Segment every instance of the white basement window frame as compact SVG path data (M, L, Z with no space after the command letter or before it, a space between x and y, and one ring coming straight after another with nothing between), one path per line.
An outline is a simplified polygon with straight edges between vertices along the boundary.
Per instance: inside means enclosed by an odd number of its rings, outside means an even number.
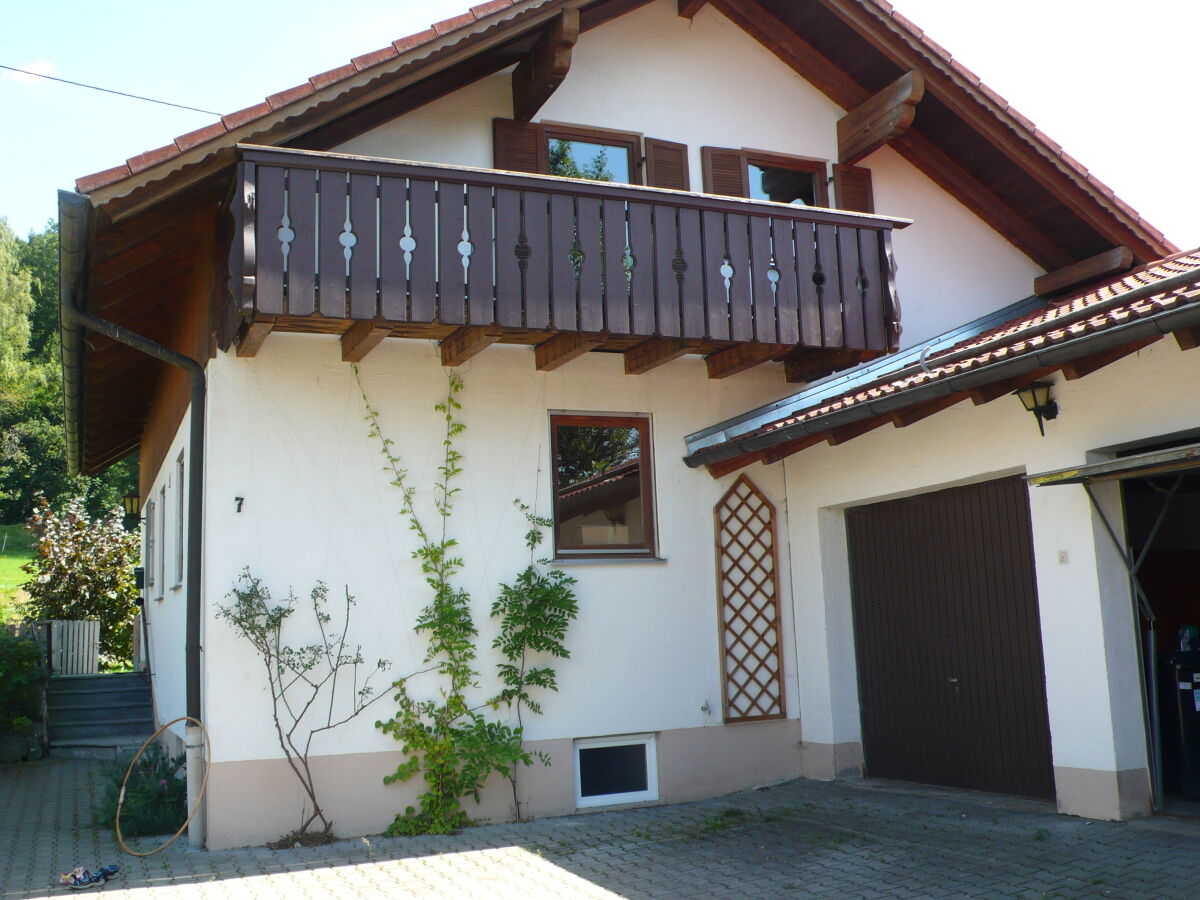
M659 799L656 741L655 734L631 734L601 738L577 739L574 743L574 765L575 799L577 809L655 801ZM581 754L591 750L637 746L644 747L645 789L606 793L584 793L584 767Z

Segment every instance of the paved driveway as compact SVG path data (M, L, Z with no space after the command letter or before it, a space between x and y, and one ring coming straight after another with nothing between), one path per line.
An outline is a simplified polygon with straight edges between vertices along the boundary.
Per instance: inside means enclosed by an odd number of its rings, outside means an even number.
M121 897L201 898L390 897L417 898L477 898L942 897L1200 897L1200 826L1160 818L1134 824L1098 823L1057 815L1046 805L971 794L912 789L874 782L798 782L702 802L474 828L450 837L349 840L327 847L276 852L258 848L207 853L176 846L145 860L120 854L108 828L92 828L90 806L105 767L94 762L57 760L0 767L0 900L67 894L51 882L72 865L120 864L122 872L98 893Z

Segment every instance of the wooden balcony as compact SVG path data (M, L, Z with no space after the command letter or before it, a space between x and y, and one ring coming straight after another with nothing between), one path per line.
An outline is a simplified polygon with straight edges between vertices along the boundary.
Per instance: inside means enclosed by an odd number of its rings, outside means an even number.
M231 251L231 280L242 325L239 352L249 356L271 330L343 333L343 356L356 360L386 335L441 339L443 361L453 366L494 341L536 345L536 366L548 370L588 350L623 351L628 372L640 372L685 353L705 354L712 377L728 375L769 359L784 359L794 381L893 350L900 331L889 234L905 220L656 189L505 172L350 157L325 153L243 147L233 211L238 230Z

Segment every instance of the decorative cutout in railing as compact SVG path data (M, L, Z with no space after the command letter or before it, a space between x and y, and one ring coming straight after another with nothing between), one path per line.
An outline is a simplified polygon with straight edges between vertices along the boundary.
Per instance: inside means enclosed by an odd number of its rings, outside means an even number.
M248 299L244 313L507 327L885 351L894 345L899 326L890 248L891 220L832 211L590 182L438 166L364 160L297 151L245 150L242 174L243 246L235 248L235 258L244 262Z

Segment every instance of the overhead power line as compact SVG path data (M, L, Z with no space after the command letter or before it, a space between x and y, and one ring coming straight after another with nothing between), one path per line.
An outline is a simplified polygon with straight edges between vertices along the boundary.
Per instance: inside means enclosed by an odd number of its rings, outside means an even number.
M107 93L128 98L210 115L221 118L222 114L216 112L124 92L79 82L1 64L0 68L22 74Z

